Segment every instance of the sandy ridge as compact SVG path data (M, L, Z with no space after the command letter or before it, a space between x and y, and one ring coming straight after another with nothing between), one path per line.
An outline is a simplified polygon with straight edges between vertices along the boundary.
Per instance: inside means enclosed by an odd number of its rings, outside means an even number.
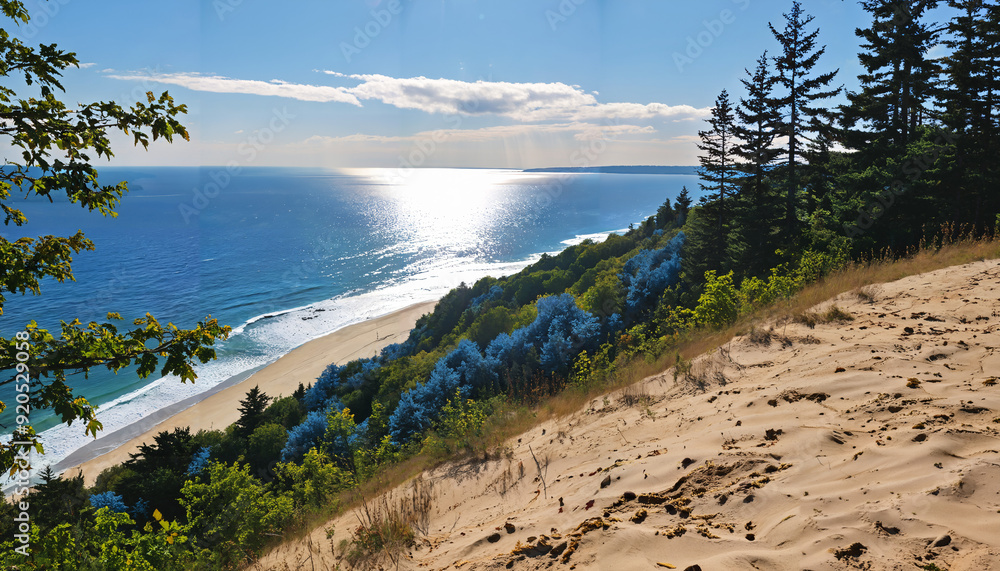
M833 570L837 569L910 570L932 565L953 571L1000 571L1000 381L1000 262L993 260L944 269L871 288L873 301L845 293L815 309L835 304L854 315L854 321L816 325L776 324L764 334L744 336L695 361L690 377L666 372L642 381L626 400L622 392L597 401L567 418L548 422L510 442L511 456L502 460L445 466L421 476L435 496L426 532L404 556L399 569L616 569ZM303 540L284 544L254 567L262 569L298 568L305 560L323 570L344 563L335 548L358 524L350 512L311 533L311 550ZM538 475L529 445L544 467ZM328 540L325 531L332 523L336 534ZM391 493L405 497L406 486Z

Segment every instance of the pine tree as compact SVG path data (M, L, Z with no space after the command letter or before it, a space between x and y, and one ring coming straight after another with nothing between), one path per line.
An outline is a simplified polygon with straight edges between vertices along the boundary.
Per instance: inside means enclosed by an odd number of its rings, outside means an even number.
M960 11L947 25L948 36L941 43L953 51L942 60L941 80L938 86L938 96L943 107L942 120L943 124L959 133L975 135L977 131L984 131L984 120L986 113L984 97L988 80L985 76L984 62L988 49L983 37L984 28L982 21L984 17L982 0L949 0L947 5Z
M746 77L741 79L746 92L736 110L737 121L733 132L741 142L733 149L740 162L738 166L742 174L739 194L735 206L733 230L728 247L730 258L744 260L747 273L756 274L777 264L774 255L779 224L775 217L778 211L771 182L771 171L780 152L774 145L781 117L772 92L778 79L769 70L769 61L766 51L757 61L757 67L752 71L745 69Z
M659 228L663 228L670 222L674 220L675 214L673 209L671 206L671 202L668 197L665 202L658 208L655 218L655 225Z
M704 192L698 214L691 222L689 239L684 260L686 278L693 285L701 284L705 271L712 270L724 271L729 264L726 255L731 221L732 201L737 189L739 174L736 170L735 148L737 143L734 133L734 111L727 91L723 90L717 99L708 122L711 129L699 132L700 142L697 147L704 153L699 156L699 175L702 181L700 186Z
M998 39L997 23L1000 10L996 3L979 0L949 0L948 5L960 12L948 25L944 45L953 51L943 59L938 94L943 110L941 119L944 126L956 134L953 159L941 177L952 212L950 216L958 221L971 222L982 230L991 227L1000 205L994 190L1000 179L996 158L1000 150L996 136L996 106Z
M813 21L814 17L803 13L800 2L794 1L790 13L784 14L786 22L785 28L780 32L769 22L769 29L782 48L782 54L774 58L779 82L786 92L778 101L784 112L781 131L787 138L787 178L784 231L786 239L790 240L797 234L797 205L799 189L799 175L797 171L804 142L809 132L820 122L832 124L834 115L827 109L819 106L820 102L840 93L841 88L828 88L839 70L812 76L812 71L825 51L825 46L817 47L818 28L810 32L805 29Z
M696 147L705 154L699 155L701 187L707 193L705 196L716 223L716 238L720 243L724 243L728 227L731 207L729 203L737 189L738 177L736 171L736 152L737 142L734 131L734 113L727 90L723 90L717 99L708 122L711 128L706 131L699 131L700 142Z
M260 386L256 386L246 393L246 398L240 401L240 405L239 410L241 414L240 418L236 423L238 433L242 436L248 438L253 432L263 421L263 414L272 399L258 388Z
M678 216L678 224L683 225L686 219L692 203L692 199L686 186L683 186L681 192L675 200L676 211Z
M32 524L36 524L42 529L43 533L60 524L68 522L73 522L79 518L84 507L88 505L89 495L84 484L84 479L82 474L65 478L56 475L49 465L39 473L40 481L32 489L26 499L31 506Z
M772 92L778 79L769 71L767 51L757 60L757 66L753 72L745 70L748 77L740 79L747 92L735 111L739 121L734 128L735 135L743 142L735 147L734 152L743 162L743 168L746 175L744 187L758 200L762 200L769 190L766 181L771 167L781 151L773 147L781 117Z
M863 89L856 93L847 93L850 104L844 110L844 120L849 128L847 140L849 147L871 154L897 153L914 139L915 132L928 115L932 81L935 74L935 63L927 58L927 51L937 40L938 32L922 19L926 12L938 4L940 0L862 0L861 5L873 18L872 26L864 29L856 29L855 34L863 40L859 60L865 70L858 78ZM863 130L854 128L860 123Z

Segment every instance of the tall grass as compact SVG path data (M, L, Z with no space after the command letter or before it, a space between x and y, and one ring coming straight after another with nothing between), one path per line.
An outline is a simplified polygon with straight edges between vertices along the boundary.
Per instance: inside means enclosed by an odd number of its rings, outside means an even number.
M358 525L352 533L352 539L345 544L344 559L354 568L382 568L386 558L392 566L398 567L401 551L412 544L418 532L426 536L433 498L432 485L421 478L413 480L410 487L400 492L397 497L389 493L383 493L372 501L362 497L360 506L354 510Z

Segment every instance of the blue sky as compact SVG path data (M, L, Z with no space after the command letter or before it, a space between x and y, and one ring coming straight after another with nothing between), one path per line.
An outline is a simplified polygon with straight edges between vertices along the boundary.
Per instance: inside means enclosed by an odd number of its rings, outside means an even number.
M25 0L34 21L14 34L31 43L53 43L77 53L85 68L66 72L67 101L115 100L128 102L147 90L167 91L190 108L185 120L192 142L151 146L148 154L119 143L114 165L285 165L343 167L457 166L520 168L577 164L696 164L694 141L716 96L725 87L737 99L741 93L739 79L765 49L777 50L766 24L770 21L780 28L791 1L759 0L313 0L293 2L254 0L175 0L168 2L53 0ZM856 27L868 25L865 13L851 0L810 0L804 3L828 48L821 69L841 68L836 82L854 89L858 72Z

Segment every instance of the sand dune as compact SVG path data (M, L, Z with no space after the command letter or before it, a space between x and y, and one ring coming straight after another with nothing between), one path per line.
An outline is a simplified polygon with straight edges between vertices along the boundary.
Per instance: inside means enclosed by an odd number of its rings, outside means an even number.
M985 261L911 277L870 289L873 301L847 293L815 309L835 304L854 315L853 321L818 324L772 324L696 360L689 376L667 371L632 388L595 401L567 418L551 421L509 442L512 453L505 460L446 465L420 477L434 495L426 532L401 558L399 569L520 569L837 570L842 569L1000 571L1000 381L1000 262ZM330 540L323 525L306 540L286 543L259 563L259 568L348 569L334 547L358 525L353 511L331 522L336 532ZM406 485L391 494L406 496Z

